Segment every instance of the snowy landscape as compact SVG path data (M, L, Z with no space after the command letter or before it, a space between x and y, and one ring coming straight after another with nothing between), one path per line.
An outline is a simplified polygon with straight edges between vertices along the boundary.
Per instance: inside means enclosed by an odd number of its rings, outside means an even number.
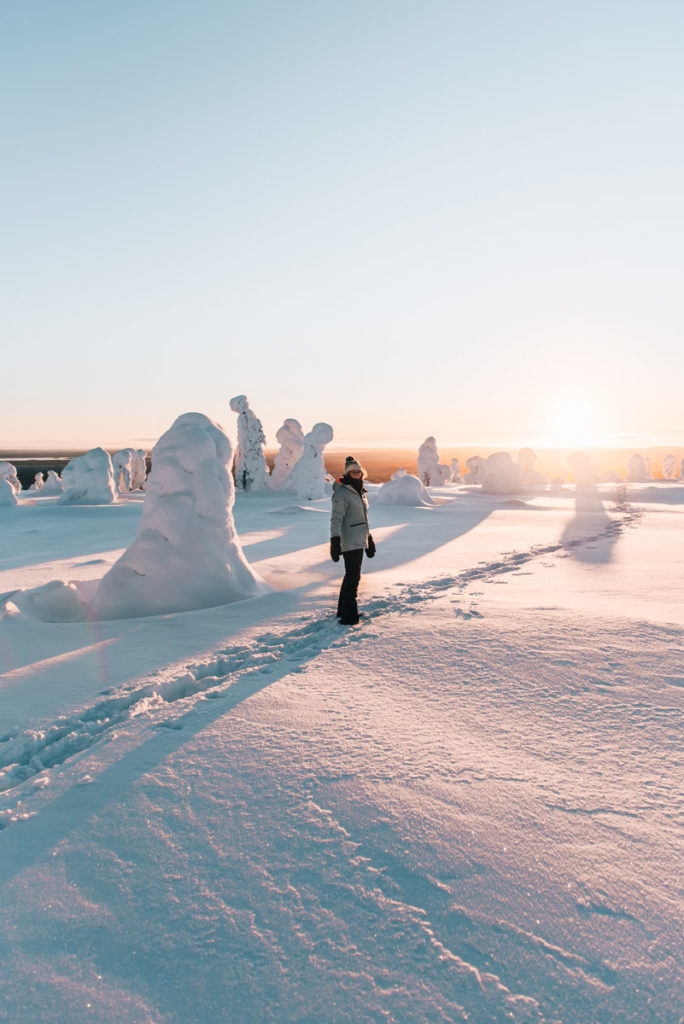
M433 437L420 448L418 477L399 470L388 483L367 483L376 558L363 564L359 626L341 627L333 615L342 570L329 559L330 480L323 461L333 428L285 420L272 474L264 468L260 423L239 395L236 448L218 425L197 413L180 416L156 445L147 482L139 453L94 450L46 485L23 491L5 469L0 525L0 883L2 887L0 1021L154 1024L226 1022L545 1022L553 1024L679 1024L684 1004L681 893L684 486L676 462L660 480L635 461L631 479L600 480L586 455L573 458L574 484L543 478L530 451L442 467Z

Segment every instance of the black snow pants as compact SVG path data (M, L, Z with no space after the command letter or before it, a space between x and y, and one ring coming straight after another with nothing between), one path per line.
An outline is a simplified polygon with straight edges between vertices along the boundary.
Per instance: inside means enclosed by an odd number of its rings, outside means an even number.
M364 550L360 548L342 552L345 565L345 573L342 583L339 596L337 614L341 624L350 625L358 623L359 617L357 602L357 595L361 572L361 568Z

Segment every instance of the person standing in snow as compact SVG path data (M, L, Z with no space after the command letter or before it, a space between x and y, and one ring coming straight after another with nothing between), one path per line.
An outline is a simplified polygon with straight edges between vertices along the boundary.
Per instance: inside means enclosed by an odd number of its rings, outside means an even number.
M338 600L337 616L342 625L353 625L359 622L357 595L364 549L368 558L375 556L375 545L369 529L367 492L363 484L364 470L354 457L348 456L345 463L344 475L333 484L330 553L333 561L337 563L342 555L346 569Z

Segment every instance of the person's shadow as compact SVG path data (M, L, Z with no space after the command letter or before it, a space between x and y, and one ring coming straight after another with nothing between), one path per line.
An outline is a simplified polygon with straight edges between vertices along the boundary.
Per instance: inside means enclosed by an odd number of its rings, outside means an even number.
M579 561L597 564L607 563L611 560L614 546L618 535L618 530L615 524L607 515L596 484L593 466L587 456L582 453L576 453L568 458L575 475L576 481L575 514L566 525L561 537L562 546Z

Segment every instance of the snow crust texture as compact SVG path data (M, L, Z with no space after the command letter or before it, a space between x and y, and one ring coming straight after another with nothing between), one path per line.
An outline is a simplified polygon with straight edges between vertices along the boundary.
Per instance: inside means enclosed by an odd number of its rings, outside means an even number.
M179 417L157 443L152 454L152 465L139 532L133 543L103 578L93 600L92 611L99 618L121 618L200 608L227 603L264 593L267 588L246 562L236 533L233 518L234 487L231 472L232 446L223 429L201 413L188 413Z

